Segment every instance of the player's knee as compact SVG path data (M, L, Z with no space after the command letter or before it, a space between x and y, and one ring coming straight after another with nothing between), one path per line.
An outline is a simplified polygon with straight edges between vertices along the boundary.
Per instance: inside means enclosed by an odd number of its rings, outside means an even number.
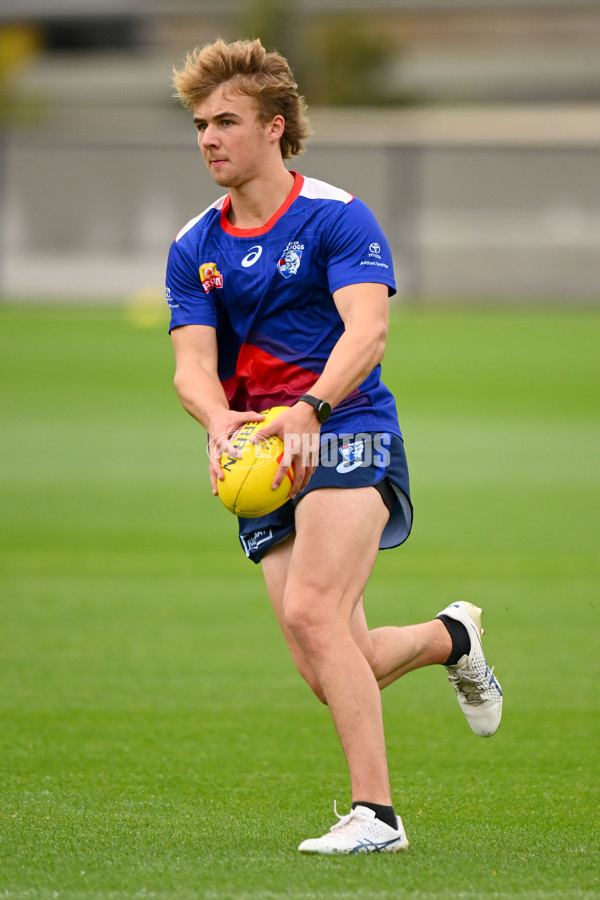
M305 649L310 649L320 642L325 640L328 622L317 602L311 602L310 597L304 596L298 599L289 596L284 604L284 615L285 623L301 646Z

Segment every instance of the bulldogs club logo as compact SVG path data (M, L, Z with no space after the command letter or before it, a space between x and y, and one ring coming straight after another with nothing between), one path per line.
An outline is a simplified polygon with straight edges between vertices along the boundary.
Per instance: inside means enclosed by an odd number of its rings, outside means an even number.
M207 293L214 288L223 288L223 275L218 271L216 263L212 262L201 265L199 269L200 280L205 291Z
M282 276L286 279L297 273L300 265L304 245L294 241L289 243L283 252L278 262L278 270Z
M346 473L355 469L363 464L364 460L365 440L359 440L352 442L348 442L339 446L339 451L342 456L342 461L337 465L336 470L341 473Z

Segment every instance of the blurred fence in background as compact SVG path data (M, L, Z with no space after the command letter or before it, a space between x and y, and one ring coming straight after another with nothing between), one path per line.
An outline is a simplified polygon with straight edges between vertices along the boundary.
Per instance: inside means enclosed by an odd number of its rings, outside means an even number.
M311 116L315 134L305 155L292 163L300 172L342 186L370 204L392 244L400 297L446 300L600 300L600 113L587 109L504 109L416 111L314 110ZM4 190L0 235L1 289L6 295L36 298L52 296L117 297L139 290L161 290L168 247L178 229L222 194L205 171L188 115L177 110L89 110L54 118L46 127L14 131L6 136L2 156Z
M0 293L17 297L122 297L138 291L161 292L167 249L175 233L221 194L204 169L188 114L171 97L171 70L194 45L222 36L227 39L256 36L287 55L308 99L315 134L305 155L293 163L301 172L348 189L372 207L392 244L400 296L422 300L596 302L600 293L600 0L368 0L215 0L0 0Z

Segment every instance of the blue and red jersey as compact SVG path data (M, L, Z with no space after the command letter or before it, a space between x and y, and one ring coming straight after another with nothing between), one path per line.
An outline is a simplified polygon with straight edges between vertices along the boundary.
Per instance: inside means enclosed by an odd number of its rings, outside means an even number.
M249 230L232 227L227 218L231 195L222 197L180 230L171 247L167 267L166 288L171 314L170 330L188 324L208 325L217 329L219 375L231 408L242 411L292 404L315 384L345 327L331 295L340 288L365 281L386 284L391 295L396 291L389 245L373 214L361 201L346 192L325 183L295 173L294 187L284 203L263 227ZM400 435L394 397L380 380L380 366L375 367L359 387L335 407L326 427L329 433L344 434L365 431L386 431Z

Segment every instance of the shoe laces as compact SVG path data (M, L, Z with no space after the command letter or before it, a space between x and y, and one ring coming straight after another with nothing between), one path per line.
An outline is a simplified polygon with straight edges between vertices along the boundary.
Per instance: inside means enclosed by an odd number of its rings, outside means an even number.
M344 828L350 835L364 827L364 822L360 814L356 808L350 810L350 812L344 815L340 815L337 810L337 801L334 799L334 812L339 821L332 826L330 831L332 831Z
M490 689L491 685L495 680L493 677L494 668L489 669L486 665L484 673L467 667L450 672L448 680L454 687L456 691L461 693L467 703L480 703L487 699L485 695Z

